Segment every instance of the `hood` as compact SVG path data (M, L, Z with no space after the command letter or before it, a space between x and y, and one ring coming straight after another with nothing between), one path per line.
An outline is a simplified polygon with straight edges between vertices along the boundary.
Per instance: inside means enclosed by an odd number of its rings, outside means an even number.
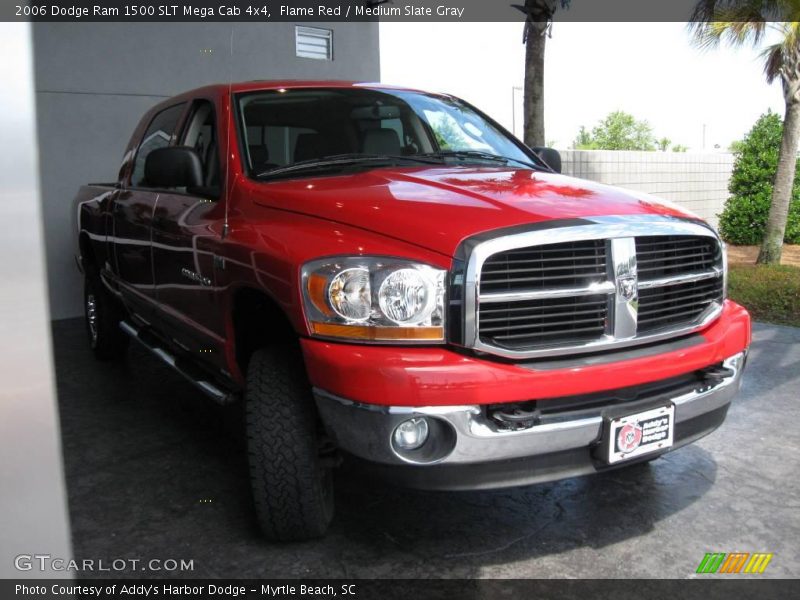
M501 228L558 219L651 214L693 218L697 216L668 202L658 200L648 195L566 176L523 169L497 168L436 167L417 168L377 169L349 175L256 183L252 196L256 204L310 215L358 227L389 236L450 256L462 240L475 234Z

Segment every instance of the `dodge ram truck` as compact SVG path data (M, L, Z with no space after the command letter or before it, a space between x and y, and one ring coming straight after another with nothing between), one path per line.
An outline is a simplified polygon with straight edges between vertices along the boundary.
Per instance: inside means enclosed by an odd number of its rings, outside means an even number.
M218 403L243 402L251 482L259 526L270 540L297 540L323 536L333 516L333 474L343 459L394 483L425 489L458 490L522 485L594 473L651 460L714 431L723 421L740 384L750 339L750 315L726 296L726 259L723 244L711 226L678 206L647 195L564 176L557 150L527 147L480 110L455 97L381 85L340 82L263 81L209 86L168 99L146 113L128 142L116 182L83 186L77 197L78 264L85 278L85 317L89 343L98 360L121 359L133 338Z

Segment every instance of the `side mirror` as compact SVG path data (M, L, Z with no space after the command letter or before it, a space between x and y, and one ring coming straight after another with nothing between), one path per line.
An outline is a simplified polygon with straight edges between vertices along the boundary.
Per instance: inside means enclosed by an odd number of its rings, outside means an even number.
M164 147L152 151L146 156L144 171L144 178L148 187L163 188L183 187L192 188L203 186L203 174L202 161L194 148L188 147Z
M558 151L552 148L544 147L535 147L531 149L553 170L558 173L561 173L562 167L561 155Z

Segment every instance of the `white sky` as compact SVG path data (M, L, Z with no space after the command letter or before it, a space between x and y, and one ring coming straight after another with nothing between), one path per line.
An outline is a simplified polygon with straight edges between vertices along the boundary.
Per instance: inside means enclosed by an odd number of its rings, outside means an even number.
M779 82L767 86L757 50L722 48L702 52L691 45L684 23L556 23L547 45L545 73L545 125L547 141L554 141L557 148L569 148L581 124L590 128L612 110L623 110L649 122L658 138L664 136L695 151L703 150L703 124L706 128L706 151L713 151L716 143L725 152L731 141L739 139L768 107L783 115L783 102ZM512 126L512 86L523 86L524 51L521 23L380 23L381 77L383 82L454 94L476 105L511 130ZM521 135L521 92L515 92L517 123L515 133Z

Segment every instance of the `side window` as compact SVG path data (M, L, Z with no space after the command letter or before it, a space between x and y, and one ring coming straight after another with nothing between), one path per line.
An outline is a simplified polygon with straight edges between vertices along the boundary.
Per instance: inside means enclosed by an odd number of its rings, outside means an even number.
M145 161L150 152L156 149L168 146L174 133L179 119L184 109L184 103L166 109L155 115L146 131L138 148L131 177L131 187L148 187L144 179L144 169Z
M213 104L207 101L201 101L195 104L194 111L189 121L182 138L181 145L193 147L200 157L203 167L203 181L206 188L218 189L220 185L220 166L218 140L215 118L215 110Z

